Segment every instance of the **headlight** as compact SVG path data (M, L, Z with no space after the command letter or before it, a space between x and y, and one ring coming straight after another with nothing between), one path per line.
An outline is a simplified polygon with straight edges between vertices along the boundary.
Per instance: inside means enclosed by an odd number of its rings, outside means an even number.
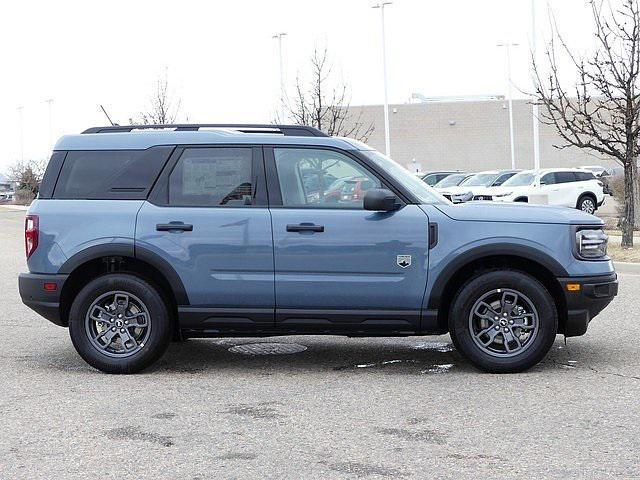
M604 257L607 255L608 236L604 233L602 229L585 229L576 232L576 247L579 257L586 259L596 259Z
M493 197L495 198L504 197L512 195L513 192L505 192L507 193L494 194Z

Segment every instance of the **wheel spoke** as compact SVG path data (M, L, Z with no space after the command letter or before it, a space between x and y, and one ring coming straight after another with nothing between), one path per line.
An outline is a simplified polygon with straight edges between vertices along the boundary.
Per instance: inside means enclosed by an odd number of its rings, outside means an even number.
M114 337L115 337L117 332L115 332L111 329L108 329L98 334L95 338L96 342L104 349L108 348L112 342ZM106 343L102 343L101 340L106 340Z
M95 321L109 323L113 320L113 316L105 309L99 305L95 305L90 312L90 318Z
M489 345L494 342L495 338L500 332L500 331L492 327L487 333L486 331L486 335L488 335L489 339L489 340L485 342L480 338L478 338L479 340L485 347Z
M119 332L119 336L121 340L122 347L126 353L135 350L138 346L138 344L134 337L131 335L127 329L123 329L123 331ZM130 346L126 345L130 341L132 345Z
M502 312L505 312L509 314L511 313L518 302L519 296L517 293L510 291L505 291L502 295L500 302Z
M495 321L496 317L498 317L498 313L488 304L485 302L479 302L476 306L473 313L477 315L479 318L490 320L491 322Z
M125 326L128 328L136 327L134 328L142 328L147 326L147 314L143 312L138 313L127 316L124 317L126 322L129 322Z
M115 306L123 311L126 311L129 305L129 295L128 295L124 293L117 293L114 297L114 302Z

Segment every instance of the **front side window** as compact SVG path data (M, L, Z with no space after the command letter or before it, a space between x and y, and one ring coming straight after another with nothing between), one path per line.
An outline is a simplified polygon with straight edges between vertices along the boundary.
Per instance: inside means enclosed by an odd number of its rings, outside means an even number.
M252 148L189 148L184 151L169 177L169 204L177 206L248 206L252 204Z
M556 178L556 173L549 173L541 177L540 184L543 185L552 185L557 183Z
M528 186L533 184L535 179L535 174L530 172L523 172L515 175L504 182L502 186L506 187L513 186Z
M283 204L286 207L327 208L363 208L363 197L366 191L372 188L381 188L381 182L357 162L345 155L330 150L285 148L274 148L274 155Z
M509 172L511 173L506 173L501 175L493 182L492 186L499 186L503 185L503 183L513 176L514 176L515 172Z

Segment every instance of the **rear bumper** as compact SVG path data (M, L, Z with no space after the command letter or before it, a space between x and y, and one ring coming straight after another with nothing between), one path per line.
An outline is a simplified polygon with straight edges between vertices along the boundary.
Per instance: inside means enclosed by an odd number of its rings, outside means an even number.
M616 273L592 277L571 277L558 279L564 293L566 305L566 318L562 332L566 337L585 335L590 321L608 305L618 293L618 283ZM568 291L568 284L580 284L579 290Z
M55 275L43 274L21 273L18 278L19 290L23 303L42 316L53 323L60 326L67 326L60 313L60 297L63 285L69 275ZM45 283L57 285L55 290L45 290Z

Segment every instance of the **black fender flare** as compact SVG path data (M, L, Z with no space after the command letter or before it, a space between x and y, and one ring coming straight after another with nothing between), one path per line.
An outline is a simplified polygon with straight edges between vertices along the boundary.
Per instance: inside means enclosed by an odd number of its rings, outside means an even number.
M498 257L503 256L518 257L539 264L550 272L557 278L569 276L565 268L555 259L549 255L535 248L530 246L511 243L497 243L495 244L485 245L474 247L457 256L450 262L445 267L436 278L428 298L427 308L431 310L437 310L441 303L443 294L449 282L462 268L471 263L485 257Z
M117 256L134 258L150 265L159 271L164 277L171 287L178 305L189 305L189 300L183 282L173 267L164 259L159 255L146 248L138 246L131 243L106 243L89 247L75 254L66 261L60 268L58 273L63 274L70 274L79 267L89 261L104 257Z

